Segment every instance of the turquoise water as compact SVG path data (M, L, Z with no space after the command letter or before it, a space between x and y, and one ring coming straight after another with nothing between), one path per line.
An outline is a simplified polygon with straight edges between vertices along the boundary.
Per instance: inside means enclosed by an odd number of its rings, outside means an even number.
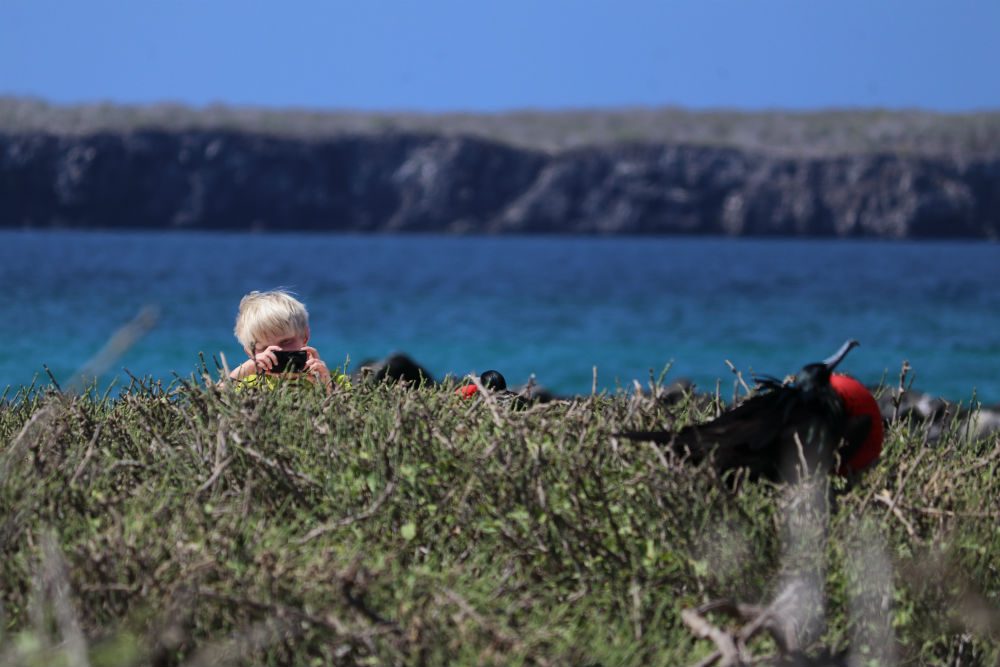
M115 330L147 304L160 308L159 325L115 363L113 370L166 378L195 371L199 352L238 360L242 354L231 333L239 297L249 290L286 286L296 291L311 309L313 342L330 364L405 351L438 376L497 368L515 385L535 374L539 383L560 393L589 393L595 364L600 388L643 381L672 363L667 379L691 378L703 389L713 389L718 378L730 392L733 378L724 361L728 359L746 373L783 375L831 353L849 336L862 341L843 368L867 382L896 377L904 358L915 368L915 388L963 401L975 390L986 403L1000 400L1000 246L987 244L649 238L485 238L305 235L232 235L183 232L137 233L0 231L0 387L30 383L46 364L63 381L101 348Z

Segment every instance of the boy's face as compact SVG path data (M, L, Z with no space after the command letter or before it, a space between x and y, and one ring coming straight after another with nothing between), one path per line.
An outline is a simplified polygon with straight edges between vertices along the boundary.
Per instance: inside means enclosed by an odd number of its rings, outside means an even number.
M308 327L303 334L294 333L271 336L263 336L256 342L256 352L259 353L272 346L277 346L280 350L287 351L297 351L303 349L307 345L309 338L309 331ZM247 354L252 357L251 350L246 350Z

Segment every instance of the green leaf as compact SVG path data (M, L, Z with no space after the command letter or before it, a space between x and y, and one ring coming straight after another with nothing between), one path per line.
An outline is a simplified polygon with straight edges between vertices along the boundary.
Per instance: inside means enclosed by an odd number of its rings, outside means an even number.
M414 539L416 535L416 526L413 522L409 522L402 526L400 532L402 536L405 540L410 541Z

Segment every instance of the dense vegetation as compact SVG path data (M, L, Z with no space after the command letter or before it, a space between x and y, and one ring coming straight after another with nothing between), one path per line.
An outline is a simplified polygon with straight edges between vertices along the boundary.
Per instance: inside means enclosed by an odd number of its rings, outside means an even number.
M751 626L774 626L747 604L704 604L722 599L765 606L813 582L815 596L799 596L794 617L803 656L852 655L869 664L997 665L1000 630L1000 439L974 439L957 422L934 443L921 423L899 420L888 429L884 460L850 488L838 479L805 502L799 493L766 484L720 479L709 467L693 468L650 445L613 438L622 426L642 428L709 418L722 406L718 400L658 401L655 382L637 395L592 396L513 412L489 400L460 401L450 389L367 385L328 396L302 388L243 393L190 383L170 387L137 383L119 397L24 390L0 403L0 663L7 665L213 665L218 664L339 665L684 665L701 661L742 631L750 654L758 658L782 652L777 639Z
M979 156L1000 154L1000 111L946 114L913 110L893 111L879 109L745 112L734 110L697 111L675 108L543 111L528 110L497 113L442 113L436 114L253 108L215 105L197 109L177 104L138 106L108 104L54 105L30 98L0 97L0 133L48 132L55 134L88 134L96 132L123 132L151 128L173 131L198 130L229 130L301 138L327 138L340 135L403 132L477 136L527 148L556 151L584 146L629 142L694 144L803 155L825 155L849 153L891 153L903 155Z

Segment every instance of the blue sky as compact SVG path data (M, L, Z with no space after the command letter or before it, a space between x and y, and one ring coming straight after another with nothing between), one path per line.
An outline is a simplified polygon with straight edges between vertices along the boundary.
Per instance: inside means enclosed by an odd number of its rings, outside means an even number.
M61 103L106 101L128 103L171 102L361 110L482 111L672 105L692 108L801 109L840 107L918 108L955 111L1000 109L1000 3L996 0L571 0L266 0L0 0L0 94L27 95Z

